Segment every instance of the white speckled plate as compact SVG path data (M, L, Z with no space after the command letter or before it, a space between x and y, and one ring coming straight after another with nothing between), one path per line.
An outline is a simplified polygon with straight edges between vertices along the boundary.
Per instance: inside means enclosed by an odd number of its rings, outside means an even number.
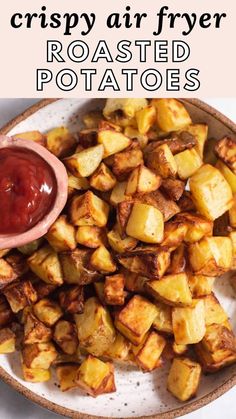
M197 397L192 401L182 404L173 398L166 390L166 380L168 368L159 369L151 374L144 374L130 367L126 368L116 366L116 377L117 393L101 396L95 399L81 394L78 390L63 393L59 390L53 378L50 383L36 384L24 382L21 378L18 354L8 356L0 355L0 376L14 388L32 400L52 410L70 417L76 417L87 418L91 415L107 417L141 417L148 416L166 418L175 417L193 410L209 402L225 392L236 383L236 364L216 374L203 377ZM56 126L63 125L68 125L72 131L76 131L81 125L81 116L90 109L102 106L103 100L65 99L54 101L44 101L34 106L14 120L2 129L1 133L15 134L23 131L34 130L45 132ZM225 134L236 135L236 126L229 120L207 105L197 100L183 100L190 112L194 122L206 122L210 128L210 137L219 138ZM231 319L233 325L236 331L235 301L232 289L228 282L227 278L221 278L216 280L215 292Z

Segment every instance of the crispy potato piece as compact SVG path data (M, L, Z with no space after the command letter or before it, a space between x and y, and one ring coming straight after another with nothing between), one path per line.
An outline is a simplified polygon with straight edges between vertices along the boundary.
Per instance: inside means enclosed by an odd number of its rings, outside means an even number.
M205 237L200 242L194 243L189 246L189 260L192 268L194 272L198 275L214 276L218 276L230 270L232 263L232 245L231 241L229 237Z
M131 143L131 140L123 134L119 132L117 132L113 130L100 130L98 133L98 142L100 145L100 147L103 146L103 156L104 158L117 153L123 150L128 147Z
M192 135L185 131L183 131L179 133L174 132L172 133L166 138L165 134L164 133L165 139L161 139L158 137L156 138L145 147L144 152L146 158L148 154L153 152L160 146L164 144L168 145L173 155L183 152L185 150L193 148L197 144L196 139Z
M59 294L59 302L62 309L67 313L73 314L78 313L82 313L84 308L84 297L83 286L71 286L65 290L60 291Z
M116 265L110 253L106 247L102 245L97 248L93 253L90 259L90 266L96 270L103 273L111 273L116 271Z
M115 121L124 118L131 119L135 116L136 112L143 108L147 107L148 103L146 99L142 98L133 98L125 99L115 98L109 99L107 99L106 104L103 110L103 115L104 115L106 119Z
M185 245L182 243L180 246L171 253L171 261L167 271L170 274L176 274L184 272L187 264L186 251Z
M125 300L124 287L125 283L125 279L123 274L120 273L112 276L106 276L105 280L104 291L105 300L108 305L123 305Z
M109 311L104 307L103 307L96 297L91 297L85 302L83 314L75 314L75 318L80 346L93 355L97 356L101 356L110 346L114 342L115 338L115 330L113 326Z
M93 110L83 115L82 120L87 129L97 128L100 121L101 121L102 117L102 111L100 110Z
M117 229L121 237L121 238L125 238L127 236L126 231L127 224L133 207L133 202L132 200L128 201L120 202L117 206L116 214L117 224Z
M112 360L120 362L125 362L125 363L129 361L129 357L131 348L131 342L127 340L124 336L117 332L116 337L114 341L107 349L104 353L103 356Z
M145 134L140 134L140 132L135 128L131 126L126 126L124 130L124 134L131 139L135 139L137 140L139 144L141 149L145 149L143 148L147 145L149 140L147 135Z
M121 311L117 315L115 319L115 325L118 330L121 333L135 345L139 345L143 341L144 337L150 328L157 314L157 310L154 304L139 295L135 295Z
M221 161L219 159L216 164L216 167L224 177L229 185L231 189L233 194L236 194L236 174L226 165Z
M179 273L181 274L168 275L158 280L150 281L146 284L146 289L152 296L158 300L162 301L167 304L173 306L178 306L182 307L192 305L192 298L188 283L188 279L186 273Z
M201 374L201 367L199 363L193 361L188 358L174 358L173 362L170 369L167 381L167 389L178 399L183 402L189 400L195 396L199 385Z
M90 185L94 188L100 191L108 191L114 187L116 183L116 179L115 177L108 167L103 163L102 162L93 174L90 179Z
M228 319L228 318L227 314L223 308L220 304L218 300L213 293L211 293L203 298L203 299L205 306L205 312L206 326L208 326L212 324L224 324Z
M134 140L133 140L129 147L125 150L119 153L116 153L113 158L112 170L115 175L117 176L118 180L122 180L134 169L140 165L143 164L143 155L138 142Z
M227 136L216 142L215 148L215 152L220 159L227 165L232 172L236 175L236 142Z
M37 281L33 281L34 288L37 294L37 300L39 300L43 298L48 296L51 293L57 288L56 286L52 284L48 284L38 279L35 280Z
M183 240L184 240L187 233L188 228L186 223L183 219L183 223L181 220L175 219L174 221L170 221L164 224L164 238L162 242L162 246L166 246L174 249L180 245Z
M143 135L147 133L154 124L156 121L156 108L153 106L148 106L144 108L137 111L135 115L137 122L138 130L141 135Z
M60 285L63 283L63 279L62 272L58 256L56 252L48 244L35 252L28 258L28 263L31 270L40 278L47 283L55 285Z
M170 199L158 190L155 191L148 194L138 194L134 196L134 201L153 206L159 210L163 215L164 219L165 222L172 218L175 215L180 212L180 209L178 205L174 201Z
M127 236L122 239L119 233L118 228L115 227L114 229L110 231L107 235L108 241L112 249L119 253L124 253L128 251L133 250L136 246L138 242L135 238Z
M65 215L61 215L52 225L46 235L46 238L53 249L58 252L69 250L72 250L76 248L75 231L75 230L74 226L70 224L67 220L67 218Z
M192 124L186 127L185 127L184 131L189 133L194 136L195 140L196 138L197 143L195 147L196 150L199 154L202 159L203 159L203 157L204 147L207 140L208 132L208 126L205 124Z
M71 153L76 145L76 140L75 138L69 131L66 127L62 126L63 127L58 127L53 129L46 134L46 139L47 147L50 152L54 154L58 157L64 157Z
M158 247L151 249L143 247L145 248L138 248L131 252L126 254L118 255L118 259L121 265L132 272L136 273L151 279L156 278L161 278L166 271L170 263L170 253L168 249L164 247Z
M74 324L68 321L64 320L60 320L56 323L53 334L53 338L65 354L73 355L76 351L78 344L78 339L76 331L75 326Z
M163 239L164 227L164 222L162 213L156 208L152 206L140 203L134 203L132 210L127 223L126 230L127 235L147 243L161 243Z
M91 249L81 249L77 248L71 252L64 252L60 254L60 260L65 280L66 283L71 284L84 285L90 283L99 278L99 274L95 271L88 268L89 261L91 256Z
M216 278L202 275L195 275L189 274L188 276L188 280L190 288L191 291L194 298L202 297L203 296L210 295L212 291L215 279Z
M49 328L43 323L33 314L31 310L28 310L24 317L24 344L31 344L35 343L48 342L50 341L52 337L52 333L50 328Z
M205 308L204 301L199 299L200 300L193 300L191 307L174 307L172 311L173 333L174 333L175 343L183 345L194 344L200 342L203 338L205 334L206 330L205 321Z
M13 138L18 138L26 140L34 141L34 142L38 143L43 146L46 146L46 136L38 131L36 130L32 131L30 131L18 133L13 135Z
M191 124L191 118L183 104L179 100L166 98L164 99L152 99L150 104L156 107L157 115L157 123L161 130L165 132L177 131Z
M72 200L70 208L70 214L71 220L73 224L78 226L89 225L95 225L99 227L104 227L107 223L109 211L109 205L90 191L87 191L86 193L80 196L75 196Z
M229 218L230 226L234 228L236 228L236 195L234 195L233 200L233 204L231 208L229 210Z
M148 193L154 191L159 188L160 184L161 184L161 180L160 176L156 174L143 165L140 165L132 171L128 179L127 185L126 188L126 195L133 195L136 193Z
M23 363L22 362L22 367L23 379L28 382L34 383L45 382L49 381L51 379L51 375L50 370L46 370L41 368L29 368Z
M186 150L182 152L175 155L174 157L177 169L177 171L179 178L183 180L187 179L193 175L202 165L203 163L201 158L195 148L190 149L192 150Z
M50 327L52 326L62 317L63 313L59 305L55 302L49 299L45 298L36 303L33 307L33 311L37 318L47 326Z
M54 346L51 342L46 342L48 343L38 343L27 345L24 346L22 350L22 357L23 363L27 368L48 370L53 362L56 358L57 356L57 352Z
M24 280L25 281L16 282L12 284L11 284L6 288L3 291L4 294L10 306L13 313L17 313L25 307L34 303L37 301L37 294L30 281Z
M125 268L121 268L121 272L122 272L125 278L125 289L132 292L143 293L145 292L145 284L149 279L136 273L134 273L130 271Z
M93 147L88 148L78 152L64 159L64 162L69 171L75 176L80 177L87 177L93 174L98 167L102 160L104 152L104 149L102 143Z
M170 147L166 144L164 144L159 146L151 153L147 153L147 167L153 170L154 171L163 178L175 177L177 173L177 166L175 158L172 153Z
M4 287L13 281L17 278L17 274L15 273L13 268L7 261L2 258L0 260L0 289Z
M104 362L90 355L83 361L83 362L79 368L77 374L76 378L76 382L80 388L85 390L87 393L93 397L95 397L101 394L115 392L116 390L114 378L114 368L112 364L108 362Z
M225 179L218 169L208 164L205 164L191 177L190 182L190 189L194 203L197 209L202 215L211 220L214 220L224 214L227 210L231 208L232 204L232 193L230 187Z
M127 184L127 182L117 182L111 193L110 200L111 204L115 206L125 200L125 195Z
M76 234L76 239L77 243L90 248L96 248L102 245L106 244L106 236L105 232L102 228L95 226L79 226L77 231Z
M58 366L56 369L56 373L58 381L59 381L60 389L62 392L70 390L78 387L78 384L75 382L78 370L78 365L61 365L63 366Z
M167 178L162 180L161 187L171 200L178 201L181 197L183 194L185 187L185 183L182 181L178 179Z
M236 362L236 352L235 337L232 332L228 328L221 324L213 324L207 327L206 333L202 341L195 346L195 350L202 366L205 372L213 372L217 371L222 368Z
M185 236L184 239L187 243L192 243L196 242L200 240L204 237L207 236L211 236L213 232L213 222L201 216L186 212L182 212L184 213L181 213L176 216L176 220L186 224L187 226L187 231Z
M161 365L160 358L166 344L166 341L163 336L160 335L154 331L151 331L148 335L144 342L143 342L138 346L133 346L132 349L135 356L136 361L139 366L143 371L148 372L152 371Z
M0 295L0 328L4 327L5 326L9 323L10 323L13 317L13 314L11 309L4 295Z
M15 351L15 344L16 338L15 340L15 335L10 328L5 328L0 330L0 354L4 354L11 353Z
M174 341L172 345L173 351L176 355L184 355L188 350L188 345L182 344L178 344Z
M77 191L85 190L89 189L89 185L90 186L88 181L87 178L79 178L75 176L68 172L68 193L69 197L75 193Z
M18 249L23 255L27 255L29 256L33 253L39 248L43 241L43 238L40 238L20 247L18 247Z
M78 136L78 146L80 146L84 148L84 149L96 146L97 144L97 138L98 130L93 128L89 129L86 129L79 131Z
M6 261L12 268L17 277L19 277L28 272L29 268L27 262L27 261L23 255L19 251L15 250L8 255L6 255L5 259Z
M158 331L163 332L170 334L173 334L172 317L172 308L169 306L160 302L155 303L157 310L157 315L153 323L153 327Z

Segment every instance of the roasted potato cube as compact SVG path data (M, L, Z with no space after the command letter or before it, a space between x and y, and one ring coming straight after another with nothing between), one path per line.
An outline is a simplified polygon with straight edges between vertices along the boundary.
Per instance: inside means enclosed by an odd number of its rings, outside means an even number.
M33 141L40 144L40 145L45 146L46 144L46 136L44 135L40 132L36 130L32 131L30 131L19 133L13 135L13 138L20 138L20 139Z
M180 246L171 253L171 261L169 266L167 270L167 273L172 274L176 274L184 272L186 267L187 262L186 253L186 248L184 244L182 243Z
M133 170L128 179L127 185L126 188L126 195L133 195L137 193L148 193L154 191L159 188L160 184L161 184L161 180L160 176L156 174L143 165L139 166Z
M25 281L16 282L8 286L3 292L13 312L16 313L23 309L23 308L36 302L37 300L37 294L30 281L24 280Z
M106 248L106 247L102 245L103 246L98 247L93 253L90 259L90 263L91 267L100 272L109 273L115 272L116 270L116 265L110 253Z
M7 325L12 320L13 316L12 310L11 309L5 297L6 296L0 295L0 328L1 328Z
M64 157L71 153L76 145L76 141L75 138L69 131L66 127L62 126L63 127L58 127L53 129L47 133L46 137L46 141L47 147L50 152L54 154L58 157Z
M11 353L15 351L15 335L12 331L12 330L8 328L5 328L0 330L0 354L4 354Z
M61 268L58 256L56 252L51 248L52 247L48 245L41 248L32 254L28 259L28 263L31 270L40 278L47 283L51 284L60 285L63 283L63 277Z
M121 311L117 315L115 321L115 325L118 330L128 339L135 345L139 345L143 340L145 335L150 328L157 314L157 310L154 304L139 295L135 295Z
M192 268L194 272L198 275L214 276L218 276L231 269L232 261L232 245L231 241L229 237L205 237L200 242L194 243L189 246L189 260Z
M97 356L101 356L110 346L114 342L115 338L115 330L113 326L109 311L99 302L97 298L91 297L85 302L83 314L76 314L75 318L80 346L93 355Z
M51 342L46 342L48 343L36 343L28 345L25 345L22 350L22 357L23 363L27 368L38 369L48 370L53 361L55 360L57 356L57 352L54 346Z
M20 277L27 272L28 272L29 268L27 262L27 261L23 255L19 251L15 250L8 255L6 255L5 259L6 261L12 268L17 277Z
M172 317L174 337L177 344L185 345L198 343L202 340L204 336L206 331L205 320L205 310L204 301L199 299L200 300L193 300L191 307L174 307L172 311Z
M194 147L190 150L186 150L182 152L175 155L174 157L177 168L177 172L179 177L183 180L187 179L193 175L202 165L203 163L201 158L199 154Z
M110 393L116 391L115 383L114 378L114 368L112 364L108 362L104 362L90 355L83 361L77 372L76 382L80 388L85 390L91 396L95 397L101 394Z
M215 279L216 278L202 275L194 275L188 274L188 278L190 289L194 298L202 297L203 296L210 295L212 291Z
M183 104L179 100L166 98L164 99L152 99L151 104L156 107L157 115L157 123L159 127L163 132L167 132L176 131L181 129L191 124L191 118Z
M229 218L230 226L234 228L236 228L236 195L234 195L233 200L233 204L231 208L229 210Z
M147 243L161 243L163 239L164 227L164 222L162 213L156 208L150 205L139 203L135 203L132 208L131 214L130 214L127 225L126 230L127 235Z
M175 397L181 401L187 401L195 396L199 385L201 374L201 367L198 363L191 360L187 358L175 358L172 363L169 373L167 383L167 388Z
M147 133L154 124L156 121L156 108L153 106L148 106L136 112L135 117L136 117L138 129L139 133L143 135Z
M146 158L148 154L154 152L158 147L164 144L168 145L173 155L174 155L183 151L189 149L193 148L197 143L196 139L189 133L185 131L181 131L183 132L175 133L177 132L170 133L166 139L160 138L160 133L157 134L156 138L152 139L155 141L152 141L145 147L144 152ZM167 135L164 133L161 133L162 138L163 137Z
M151 279L154 278L161 278L166 271L170 263L170 253L168 249L164 247L161 247L153 249L138 249L126 254L118 255L118 259L121 265L132 272L137 273Z
M201 216L186 212L184 212L177 215L176 220L187 224L187 231L184 240L188 243L192 243L196 242L200 240L204 237L207 236L211 236L213 232L213 222Z
M217 219L229 209L231 208L232 204L232 193L229 185L223 176L218 169L208 164L205 164L191 177L190 182L190 190L192 194L192 198L197 209L202 215L211 220Z
M7 261L2 258L0 258L0 289L4 287L13 281L17 278L17 274L15 273L13 268Z
M46 237L49 243L54 250L58 252L69 250L72 250L76 248L75 232L75 228L68 222L66 217L65 215L61 215L52 225L46 235Z
M124 130L124 134L128 137L132 139L136 139L137 140L139 144L141 149L142 149L148 144L148 140L149 140L147 135L145 134L140 134L140 132L135 128L131 126L127 126Z
M147 337L144 342L143 342L138 346L133 346L132 350L135 356L135 360L142 370L146 372L149 372L160 366L160 358L165 346L166 342L163 336L160 335L153 330Z
M60 320L56 323L53 334L53 338L58 345L62 350L65 353L71 355L75 353L78 345L78 340L76 331L75 326L74 324L68 321L64 320Z
M31 311L32 310L28 310L25 315L24 318L24 344L31 344L35 343L48 342L50 341L52 337L52 333L50 328L49 328L36 317Z
M185 238L188 228L186 222L178 221L177 222L177 218L175 221L170 221L164 224L164 238L162 242L162 246L166 246L171 248L175 248L178 247Z
M112 249L119 253L124 253L131 250L135 248L138 242L136 239L128 236L122 239L119 233L117 228L112 229L107 235L108 241Z
M73 314L78 313L82 313L84 308L84 297L83 286L72 286L67 289L59 292L59 302L62 309L67 313Z
M113 157L112 171L117 177L119 181L124 179L132 170L142 164L143 164L143 154L140 148L139 143L135 140L134 139L128 148L127 148L123 151L115 154Z
M79 386L77 385L76 380L75 382L78 370L78 365L64 365L62 366L58 366L56 369L56 373L58 381L59 381L60 389L62 392L70 390Z
M94 188L100 191L108 191L114 187L116 183L116 179L115 177L108 167L103 163L100 164L100 165L93 174L90 179L90 185Z
M218 160L216 164L216 168L219 170L226 180L231 189L233 194L236 194L236 174L225 164L222 161Z
M118 231L121 237L121 238L125 238L127 234L126 233L126 229L128 221L132 211L133 206L133 202L130 200L131 201L127 201L129 200L122 202L117 205L116 215L117 225L116 223L117 229Z
M162 301L167 304L173 306L188 306L192 304L192 298L188 283L188 279L186 273L180 273L173 275L168 275L158 280L150 281L146 284L146 289L152 296L158 300Z
M185 354L188 350L188 345L182 344L178 344L174 341L172 345L173 350L176 355L181 355Z
M37 250L41 244L42 244L43 240L42 238L39 238L25 245L19 247L18 249L23 255L27 255L29 256Z
M131 348L131 343L123 336L119 333L117 331L116 337L114 341L107 349L104 353L103 356L112 360L120 362L125 361L123 362L128 362Z
M96 248L100 246L101 245L106 244L106 236L105 232L102 228L95 226L79 226L77 231L76 234L76 239L77 243L90 248Z
M102 117L102 112L99 110L93 110L83 115L82 119L84 124L88 129L97 128L100 121L101 121Z
M176 176L177 172L177 166L175 158L172 153L168 145L167 144L163 144L155 148L153 152L147 154L147 166L154 171L163 178L174 177Z
M161 184L161 188L169 197L171 199L175 201L179 201L184 192L185 187L185 183L182 181L178 179L166 178L167 179L163 179Z
M46 370L41 368L28 368L23 362L22 364L22 369L23 377L25 381L34 383L45 382L49 381L51 379L51 375L50 370Z
M98 167L102 160L104 151L103 144L98 145L82 150L64 159L64 162L69 171L75 176L80 177L87 177L93 174Z
M70 173L68 173L68 193L70 197L74 192L78 191L85 190L89 189L89 185L90 186L88 181L87 178L79 178L75 176Z
M113 189L110 197L110 201L112 205L116 205L121 202L125 200L126 186L127 188L127 182L118 182Z
M70 214L71 220L73 224L78 226L89 225L95 225L99 227L104 227L107 223L109 211L109 205L90 191L87 191L86 193L80 196L75 196L72 201L70 208Z
M173 334L172 317L172 308L169 306L159 302L156 303L157 315L153 323L153 327L158 331L163 332L170 334Z
M203 159L203 157L204 147L207 140L208 132L208 126L205 124L192 124L186 127L185 127L184 131L189 133L194 136L195 140L196 138L197 143L195 147L196 150L199 154L202 159Z
M213 293L212 294L205 296L203 299L205 306L205 313L206 325L208 326L212 324L224 324L228 319L227 313L225 311Z
M77 248L71 252L64 252L60 254L60 258L62 269L66 283L71 284L84 285L90 283L99 278L99 274L93 270L88 269L88 266L91 255L91 249L81 249Z
M225 137L218 141L217 142L215 147L215 151L217 155L236 176L236 142L228 137Z
M125 289L132 292L144 293L145 291L145 284L149 279L136 273L134 273L124 268L122 268L122 272L125 278Z
M51 327L52 326L58 321L63 314L63 313L59 305L55 302L46 298L44 298L36 303L33 307L33 311L37 318L47 326Z
M162 193L158 190L155 191L147 194L139 194L135 195L134 200L136 202L137 202L153 206L159 210L163 215L163 217L165 222L172 218L175 215L180 212L180 209L178 205L174 201L170 199Z
M123 99L117 98L113 99L109 98L111 99L107 99L106 104L103 110L103 114L108 120L112 119L110 120L116 121L116 119L120 119L124 117L124 118L131 119L135 116L136 112L143 108L147 107L148 103L146 99L142 98L135 98Z
M91 129L86 129L79 131L78 136L78 147L81 147L85 149L88 148L92 147L96 145L97 145L97 134L98 130L93 128Z
M104 291L105 300L108 305L123 305L124 303L125 297L124 290L125 280L124 275L120 273L112 276L106 276L105 280Z
M117 132L113 130L100 130L98 133L98 142L101 148L102 145L103 147L103 156L104 158L119 152L126 148L131 144L131 140L123 134L119 132Z

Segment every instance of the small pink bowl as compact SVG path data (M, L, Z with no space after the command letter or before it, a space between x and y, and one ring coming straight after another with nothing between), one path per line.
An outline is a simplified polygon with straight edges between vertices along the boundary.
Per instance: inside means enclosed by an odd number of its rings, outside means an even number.
M37 154L47 162L55 174L57 185L57 192L55 201L49 213L33 227L24 233L6 235L8 234L0 234L0 249L4 249L22 246L45 235L49 228L60 214L66 203L68 194L68 178L66 170L64 166L57 157L56 157L45 148L39 144L35 142L18 138L8 137L0 134L0 148L11 147L19 147L31 150Z

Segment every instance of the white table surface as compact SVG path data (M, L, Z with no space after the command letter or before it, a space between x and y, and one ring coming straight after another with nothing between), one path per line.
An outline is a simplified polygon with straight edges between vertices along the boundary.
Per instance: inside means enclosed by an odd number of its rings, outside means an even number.
M37 406L20 395L0 381L0 419L21 419L25 418L36 419L58 419L61 417L49 412ZM220 419L224 416L228 419L235 419L236 417L235 397L236 399L236 389L234 388L209 405L198 410L183 417L185 419ZM35 99L0 99L0 127L29 106L38 101ZM212 99L203 99L207 102L223 113L235 122L236 122L236 99L220 98L216 98Z

